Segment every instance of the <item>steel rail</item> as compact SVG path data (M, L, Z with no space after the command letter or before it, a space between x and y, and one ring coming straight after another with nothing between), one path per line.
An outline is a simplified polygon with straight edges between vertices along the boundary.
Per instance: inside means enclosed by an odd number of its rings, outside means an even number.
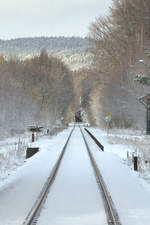
M94 170L97 181L101 192L104 200L104 205L106 212L108 223L108 224L115 225L121 225L121 223L117 212L115 208L114 204L110 195L104 182L103 178L95 160L92 154L88 144L83 133L82 129L80 128L81 133L85 143L91 163Z
M88 129L84 128L85 130L90 136L98 146L102 151L104 151L104 147L97 139Z
M73 132L74 128L73 128L70 133L68 138L63 148L61 153L52 170L46 182L35 203L31 209L29 213L25 219L25 222L24 220L23 225L35 225L36 223L43 205L46 199L50 188L56 176L57 172L59 168L63 157L67 146Z

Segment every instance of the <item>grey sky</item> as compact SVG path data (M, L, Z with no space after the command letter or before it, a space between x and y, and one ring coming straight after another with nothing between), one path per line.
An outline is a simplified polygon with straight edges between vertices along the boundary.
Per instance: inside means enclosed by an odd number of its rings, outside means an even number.
M0 6L0 39L7 39L19 37L40 36L86 36L88 32L88 28L90 23L95 20L96 17L106 14L108 10L108 8L111 4L111 0L11 0L5 0Z

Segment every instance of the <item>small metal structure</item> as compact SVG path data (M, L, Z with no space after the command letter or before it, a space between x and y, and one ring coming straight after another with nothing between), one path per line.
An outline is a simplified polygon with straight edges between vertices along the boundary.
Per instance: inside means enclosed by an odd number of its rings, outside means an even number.
M150 93L148 93L148 94L144 96L139 98L139 102L143 104L145 107L147 111L146 114L147 119L146 120L146 134L149 135L150 135Z
M38 152L39 152L39 147L28 147L26 153L26 159L31 157Z

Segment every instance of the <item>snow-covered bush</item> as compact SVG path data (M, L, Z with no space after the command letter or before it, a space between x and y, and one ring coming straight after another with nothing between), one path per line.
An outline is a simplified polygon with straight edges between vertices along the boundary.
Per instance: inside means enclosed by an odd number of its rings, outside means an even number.
M9 144L6 143L3 147L3 149L0 149L0 179L5 179L9 175L10 171L14 170L14 169L23 164L26 156L27 143L22 139L21 141L20 138L17 142Z

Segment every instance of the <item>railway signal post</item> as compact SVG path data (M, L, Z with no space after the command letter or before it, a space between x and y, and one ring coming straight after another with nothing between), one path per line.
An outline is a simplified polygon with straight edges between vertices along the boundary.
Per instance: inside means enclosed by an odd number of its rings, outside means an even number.
M146 110L146 134L149 135L150 135L150 93L148 93L148 94L144 96L139 98L140 103L141 103L145 106Z

